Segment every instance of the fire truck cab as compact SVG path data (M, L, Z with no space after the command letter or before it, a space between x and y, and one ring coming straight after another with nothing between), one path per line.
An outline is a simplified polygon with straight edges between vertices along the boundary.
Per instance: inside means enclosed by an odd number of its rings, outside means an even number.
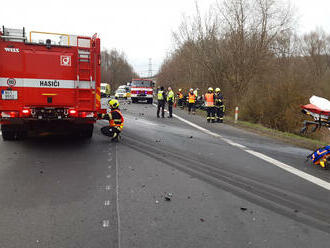
M10 29L3 27L0 33L0 121L3 140L14 140L24 137L28 131L51 131L55 129L64 129L83 137L92 138L94 124L97 118L97 113L102 112L100 101L100 68L101 64L100 55L100 40L96 34L91 37L46 32L30 31L28 40L25 29ZM33 35L57 37L57 40L48 39L36 41L32 39Z
M153 102L154 87L155 83L150 79L132 79L132 81L130 85L131 89L131 97L132 103L136 103L139 101L147 101L148 104L152 104Z

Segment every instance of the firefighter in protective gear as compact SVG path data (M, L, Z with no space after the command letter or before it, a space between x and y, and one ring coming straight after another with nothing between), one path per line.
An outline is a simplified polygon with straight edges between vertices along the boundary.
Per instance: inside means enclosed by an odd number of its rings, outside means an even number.
M157 118L161 117L160 116L160 110L162 110L161 115L162 113L162 118L164 118L164 114L165 102L166 96L164 91L164 87L163 86L158 90L157 97L158 101L157 110Z
M223 96L221 92L220 88L216 88L215 91L215 109L216 121L220 123L223 123L224 111L224 107L225 107L223 103Z
M173 108L173 106L175 99L174 93L171 87L168 87L167 99L168 107L169 114L168 118L172 118Z
M191 88L188 94L187 103L188 101L188 113L191 114L189 113L195 114L195 112L196 106L195 108L196 100L196 95L194 94L194 90Z
M102 127L101 130L102 134L103 134L113 139L111 140L114 141L119 141L120 137L120 134L123 128L124 123L124 119L122 114L119 108L119 104L118 100L113 99L108 102L110 109L111 109L109 113L105 114L99 114L99 117L106 120L109 120L109 126Z
M178 91L177 95L178 99L178 106L182 109L184 109L184 96L182 92L182 91L181 87Z
M205 102L207 113L207 122L215 122L215 96L213 92L213 88L211 87L208 88L208 93L205 94Z

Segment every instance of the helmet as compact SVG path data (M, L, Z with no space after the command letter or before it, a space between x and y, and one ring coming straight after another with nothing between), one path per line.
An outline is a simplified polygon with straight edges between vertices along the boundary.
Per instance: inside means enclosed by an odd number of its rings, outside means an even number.
M213 89L214 88L210 87L209 86L208 91L212 91L213 93Z
M216 88L215 91L216 92L220 92L221 91L220 88Z
M180 92L183 90L180 88L179 91Z
M119 107L119 103L118 100L112 99L111 101L110 99L108 103L111 108L115 109Z
M193 88L190 88L191 93L193 90Z

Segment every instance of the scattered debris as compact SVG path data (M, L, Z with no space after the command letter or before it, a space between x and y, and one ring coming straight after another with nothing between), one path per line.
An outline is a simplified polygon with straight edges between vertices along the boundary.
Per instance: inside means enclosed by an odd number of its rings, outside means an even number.
M159 201L157 200L154 202L157 204L159 204Z
M201 222L205 222L205 219L201 218L200 219Z
M240 210L242 211L246 211L248 209L244 207L241 207Z
M188 195L187 199L191 199L190 195L189 197Z
M155 140L156 143L160 143L162 141L160 140Z
M143 184L141 187L144 188L147 186Z
M43 174L43 171L41 169L40 174Z
M298 213L300 211L296 209L295 208L294 213Z
M188 137L191 139L194 137L192 136Z
M166 193L164 197L165 200L167 201L171 201L171 200L173 196L173 194L171 193Z

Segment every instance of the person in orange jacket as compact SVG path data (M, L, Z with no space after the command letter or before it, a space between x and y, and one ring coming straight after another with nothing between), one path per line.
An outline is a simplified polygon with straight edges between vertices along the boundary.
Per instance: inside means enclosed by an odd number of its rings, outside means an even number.
M207 113L207 122L211 122L214 123L215 121L215 96L213 92L213 88L211 87L208 88L208 93L205 94L205 102Z
M182 89L180 88L177 93L178 101L178 105L182 110L184 107L184 96L182 92Z
M196 95L194 94L194 90L191 88L188 94L187 100L188 104L188 113L191 114L189 113L195 114L196 110L195 112L196 106L195 108L196 102Z

